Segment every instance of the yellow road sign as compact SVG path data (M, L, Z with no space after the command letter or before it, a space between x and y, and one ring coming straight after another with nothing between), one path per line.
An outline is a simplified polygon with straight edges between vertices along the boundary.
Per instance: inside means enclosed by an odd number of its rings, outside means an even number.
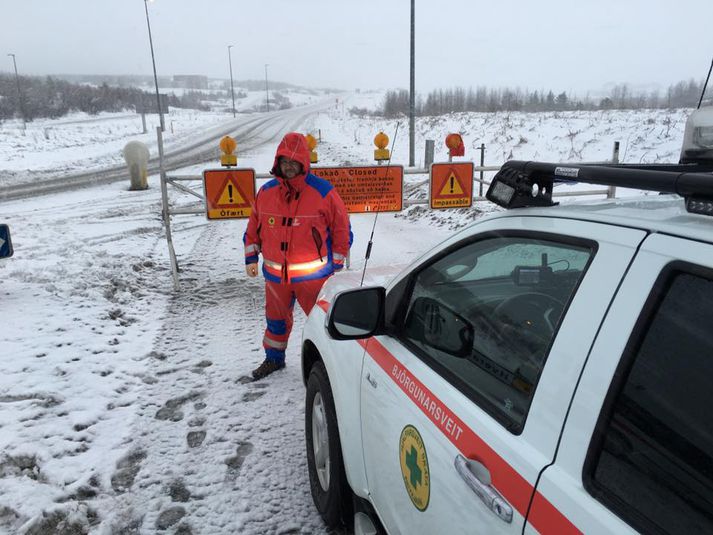
M435 163L431 165L430 182L430 208L435 209L468 207L472 206L473 184L473 174L474 166L472 162L451 162L447 163Z
M203 172L204 182L204 189L206 204L206 218L211 219L225 219L246 218L250 216L255 198L255 172L251 169L236 169L222 170L207 170Z

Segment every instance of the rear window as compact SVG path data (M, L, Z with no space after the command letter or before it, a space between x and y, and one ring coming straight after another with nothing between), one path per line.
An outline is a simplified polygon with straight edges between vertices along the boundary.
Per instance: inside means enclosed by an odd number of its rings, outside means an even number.
M603 426L603 437L591 450L585 477L587 487L593 495L638 530L647 533L713 533L713 406L711 402L711 384L713 377L713 276L676 271L657 291L662 291L662 297L653 311L633 356L622 373L623 379Z

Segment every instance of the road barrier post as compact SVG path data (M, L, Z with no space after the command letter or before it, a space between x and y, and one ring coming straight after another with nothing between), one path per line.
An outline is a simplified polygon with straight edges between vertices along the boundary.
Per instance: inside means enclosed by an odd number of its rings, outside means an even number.
M170 223L170 217L168 201L167 180L164 168L164 152L161 126L157 127L157 133L159 156L159 169L161 186L162 200L162 216L164 224L169 252L170 261L175 290L180 290L180 283L178 277L178 266L172 239Z
M425 144L424 167L428 168L432 164L434 160L435 144L435 140L425 140Z

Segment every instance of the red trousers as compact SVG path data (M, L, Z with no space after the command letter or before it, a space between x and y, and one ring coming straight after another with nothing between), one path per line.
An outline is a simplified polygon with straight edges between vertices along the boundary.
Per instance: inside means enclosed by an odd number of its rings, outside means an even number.
M266 313L267 327L264 334L263 343L266 353L266 359L284 363L286 349L293 322L293 309L296 300L305 314L309 314L316 302L319 293L326 279L327 278L288 284L265 281L265 287L266 303L265 307Z

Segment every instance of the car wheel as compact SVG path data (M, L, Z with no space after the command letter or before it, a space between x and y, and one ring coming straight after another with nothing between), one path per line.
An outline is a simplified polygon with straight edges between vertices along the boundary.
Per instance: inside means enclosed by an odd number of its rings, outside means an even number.
M351 500L351 491L348 485L344 469L336 415L331 388L323 362L317 362L311 369L307 385L305 416L305 430L307 457L311 491L314 503L327 526L331 528L337 526L349 516L348 506Z

